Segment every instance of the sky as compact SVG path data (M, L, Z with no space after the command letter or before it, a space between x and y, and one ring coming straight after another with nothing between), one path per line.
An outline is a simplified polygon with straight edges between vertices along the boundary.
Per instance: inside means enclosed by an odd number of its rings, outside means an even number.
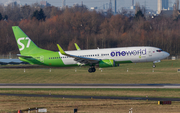
M66 0L66 5L71 6L74 4L81 4L81 1L83 1L83 4L87 6L88 8L93 7L97 7L102 9L103 8L103 4L109 3L110 0ZM147 9L150 9L157 10L157 0L134 0L135 2L136 4L136 2L140 3L141 7L142 5L146 6ZM21 4L23 5L26 4L30 5L34 3L42 1L42 0L0 0L0 3L9 3L15 1L16 1ZM127 8L131 6L132 2L132 0L117 0L117 9L122 9L120 8L125 7ZM45 1L46 1L52 5L59 7L62 6L62 1L64 0L43 0ZM173 2L174 4L175 0L170 0L172 4ZM111 0L113 5L114 8L114 0Z

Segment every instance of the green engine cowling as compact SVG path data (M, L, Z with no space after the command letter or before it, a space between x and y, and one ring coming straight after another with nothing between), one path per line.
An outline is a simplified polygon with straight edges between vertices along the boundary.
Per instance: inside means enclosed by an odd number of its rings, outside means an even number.
M107 67L114 67L115 65L115 61L112 59L104 59L106 60L102 60L99 62L99 66L100 68Z

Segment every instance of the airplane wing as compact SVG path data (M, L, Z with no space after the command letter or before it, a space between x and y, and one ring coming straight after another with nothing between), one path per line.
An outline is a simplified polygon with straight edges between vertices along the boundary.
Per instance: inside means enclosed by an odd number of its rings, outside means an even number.
M101 60L100 59L90 58L78 56L65 53L63 49L58 45L60 44L57 44L59 50L62 55L65 55L69 57L73 57L75 61L76 61L80 63L91 64L97 63Z
M81 50L79 46L75 43L74 43L77 50Z
M21 54L17 54L18 57L29 58L33 58L30 56L22 56Z

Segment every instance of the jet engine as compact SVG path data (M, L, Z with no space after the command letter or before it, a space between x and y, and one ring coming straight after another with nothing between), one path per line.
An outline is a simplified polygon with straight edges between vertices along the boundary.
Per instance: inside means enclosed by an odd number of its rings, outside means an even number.
M115 65L115 61L112 59L104 59L106 60L102 60L99 62L99 66L100 68L107 67L114 67Z

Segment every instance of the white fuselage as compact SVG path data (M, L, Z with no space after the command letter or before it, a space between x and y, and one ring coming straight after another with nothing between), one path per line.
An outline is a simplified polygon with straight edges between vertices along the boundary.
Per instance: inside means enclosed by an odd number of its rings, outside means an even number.
M113 59L116 63L127 62L127 61L130 62L134 63L143 62L155 62L159 60L163 59L169 56L169 53L166 52L161 50L160 48L144 46L140 46L142 47L125 47L117 48L99 49L82 50L78 51L66 51L66 53L73 55L84 57L99 59ZM77 64L79 62L75 61L74 62L74 58L68 57L64 55L62 55L59 51L59 54L61 58L65 65Z

